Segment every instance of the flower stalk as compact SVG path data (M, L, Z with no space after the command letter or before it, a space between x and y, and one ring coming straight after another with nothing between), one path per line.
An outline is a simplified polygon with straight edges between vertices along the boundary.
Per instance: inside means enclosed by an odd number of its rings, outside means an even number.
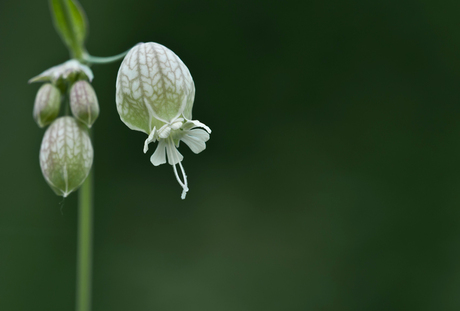
M40 153L40 165L45 179L56 194L65 197L79 188L78 213L77 264L76 275L76 311L91 311L92 283L92 247L93 225L93 175L92 171L93 157L93 149L88 128L92 126L99 113L99 107L97 97L90 83L93 79L93 73L89 66L96 63L111 63L125 56L126 52L114 57L103 58L91 57L86 51L84 44L87 32L87 21L83 9L77 0L49 0L53 19L56 30L69 50L71 59L61 64L48 69L39 75L29 80L29 83L36 82L45 82L37 96L34 107L34 118L40 127L50 125L43 138ZM64 116L58 117L60 108L64 104Z
M92 246L93 224L93 173L91 172L79 190L79 202L78 231L77 254L77 273L76 296L76 311L91 311L92 289Z
M115 62L120 60L123 59L130 50L128 50L124 52L114 56L107 57L103 57L93 56L88 54L84 54L82 60L83 58L83 61L89 64L107 64Z

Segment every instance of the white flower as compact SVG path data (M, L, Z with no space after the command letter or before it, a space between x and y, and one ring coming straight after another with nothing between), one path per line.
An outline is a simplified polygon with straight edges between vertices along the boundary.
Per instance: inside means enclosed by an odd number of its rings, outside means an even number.
M148 145L152 142L158 141L157 147L150 159L151 163L156 166L166 163L166 156L167 154L168 163L173 166L173 169L177 180L183 189L181 198L184 199L189 189L188 188L187 176L182 165L183 156L177 149L181 141L188 145L191 150L196 154L198 154L206 148L206 143L210 137L211 129L199 121L193 120L186 120L183 118L177 118L170 123L164 125L158 130L154 129L144 143L144 153L148 152ZM177 172L176 166L178 163L181 170L183 181L180 178Z
M149 135L144 144L144 153L148 152L148 144L158 141L158 145L150 160L154 166L166 163L166 156L169 164L173 166L174 173L183 190L181 198L184 199L188 190L187 178L182 163L183 157L177 149L181 140L196 154L207 148L205 142L209 140L211 131L209 127L196 120L192 120L192 110L195 92L195 88L193 80L188 69L178 56L162 45L155 43L143 43L137 45L127 54L120 67L117 78L116 89L116 95L117 109L121 119L130 129L144 132ZM175 165L179 165L182 175L181 181Z

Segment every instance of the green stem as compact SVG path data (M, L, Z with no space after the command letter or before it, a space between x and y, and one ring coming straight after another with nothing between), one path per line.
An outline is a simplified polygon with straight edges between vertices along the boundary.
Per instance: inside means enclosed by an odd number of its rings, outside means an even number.
M126 51L117 55L109 57L102 57L92 56L88 54L84 54L83 57L83 61L84 61L90 64L105 64L115 62L123 58L129 51L130 50Z
M93 204L92 200L93 192L93 176L92 169L79 191L79 213L78 228L77 273L76 300L76 311L91 311L91 306L92 273L92 236L93 214Z

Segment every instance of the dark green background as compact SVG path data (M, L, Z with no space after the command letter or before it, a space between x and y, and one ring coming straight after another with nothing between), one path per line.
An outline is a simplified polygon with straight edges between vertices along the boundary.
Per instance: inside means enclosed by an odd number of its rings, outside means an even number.
M94 311L159 310L239 311L368 310L460 310L460 1L279 1L81 0L91 24L87 47L94 56L115 55L139 42L155 41L167 46L180 56L193 74L197 90L193 117L211 126L213 133L205 151L197 156L182 145L191 190L185 202L179 199L181 190L169 165L153 167L142 150L145 135L128 129L119 119L115 106L115 81L119 63L94 67L94 84L102 110L94 128L95 164ZM68 58L68 53L53 29L46 1L0 0L0 310L74 310L77 195L71 195L62 205L43 179L38 162L38 152L44 130L38 128L32 118L32 106L39 84L27 85L27 79Z

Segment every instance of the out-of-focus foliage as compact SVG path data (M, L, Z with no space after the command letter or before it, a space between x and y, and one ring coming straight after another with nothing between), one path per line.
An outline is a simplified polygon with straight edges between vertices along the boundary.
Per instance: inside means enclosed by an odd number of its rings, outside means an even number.
M87 20L83 9L77 0L50 0L51 10L55 27L64 42L68 47L73 57L80 58L84 52L84 42L86 38L87 30Z

